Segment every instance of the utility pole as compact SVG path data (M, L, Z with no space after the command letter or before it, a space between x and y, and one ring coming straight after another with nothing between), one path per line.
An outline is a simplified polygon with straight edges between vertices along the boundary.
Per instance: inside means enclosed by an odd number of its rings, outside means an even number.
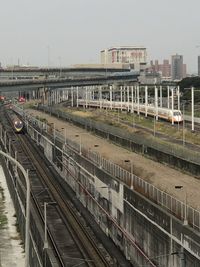
M179 266L184 267L186 267L186 263L185 258L184 249L181 245L181 252L179 253L180 255L180 262L181 260L180 264L182 264Z
M185 102L183 102L183 136L182 140L183 142L183 146L185 146L185 118L184 120L185 112Z
M171 89L172 101L172 109L171 107L172 113L172 125L174 125L174 121L173 117L174 119L173 113L174 115L174 88Z
M191 90L191 98L192 108L191 112L192 116L192 131L194 131L194 87L192 87Z

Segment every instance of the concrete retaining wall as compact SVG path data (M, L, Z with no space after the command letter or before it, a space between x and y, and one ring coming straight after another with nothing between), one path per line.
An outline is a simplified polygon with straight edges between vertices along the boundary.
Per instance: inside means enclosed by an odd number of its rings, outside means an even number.
M188 226L184 226L182 222L163 209L135 191L130 189L116 178L107 173L78 152L69 146L63 146L61 142L56 141L57 147L54 149L50 149L55 155L50 156L50 158L56 158L62 154L61 162L51 162L62 178L63 188L65 183L71 186L77 197L93 216L101 228L123 252L127 259L135 266L155 266L178 267L182 264L180 258L180 254L187 263L195 267L199 266L200 262L200 236L196 233ZM44 151L48 150L50 146L40 139L43 146ZM53 142L49 140L49 143L54 146ZM59 164L63 164L62 169ZM176 254L171 255L172 251Z

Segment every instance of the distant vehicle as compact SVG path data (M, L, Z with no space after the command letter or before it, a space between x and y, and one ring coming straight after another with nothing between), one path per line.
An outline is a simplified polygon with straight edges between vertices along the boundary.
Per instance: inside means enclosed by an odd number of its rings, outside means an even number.
M183 117L181 112L182 111L174 109L172 112L172 109L157 107L151 105L147 105L147 107L143 104L141 104L133 103L133 106L134 112L138 112L138 108L140 113L145 114L146 112L145 108L148 108L147 109L147 116L157 116L162 119L172 122L172 121L177 122L181 122L183 121ZM101 108L110 108L112 103L112 109L132 110L132 103L130 102L122 102L116 101L102 100L101 103L100 102L100 101L93 100L89 100L79 99L77 103L81 106L96 107L100 107L101 104Z
M0 95L0 103L4 103L5 99L5 96Z
M25 98L21 96L21 97L18 98L18 102L23 103L25 102Z

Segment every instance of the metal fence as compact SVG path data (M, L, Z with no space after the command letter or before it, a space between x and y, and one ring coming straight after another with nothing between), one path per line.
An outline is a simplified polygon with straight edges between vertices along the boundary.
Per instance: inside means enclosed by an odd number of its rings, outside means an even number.
M195 230L200 231L200 211L188 206L188 204L177 199L165 192L159 189L153 185L147 182L143 179L133 174L116 164L111 161L106 159L96 152L94 152L89 149L82 144L81 147L81 154L90 160L97 166L118 179L157 204L164 208L171 213L181 220L187 219L189 225L195 229ZM53 135L54 139L58 138L63 144L65 141L68 146L77 151L80 152L80 143L75 142L69 139L64 137L62 133L59 132L54 129ZM28 117L27 119L33 124L37 125L39 129L49 132L51 130L49 125L36 119L32 117ZM68 120L70 116L71 119L75 116L67 114ZM84 122L85 119L80 118L79 122Z
M196 164L200 164L200 152L189 149L183 146L167 142L166 141L151 137L144 137L140 134L128 132L127 130L100 122L96 122L90 119L86 118L82 118L72 114L63 112L52 107L43 106L39 106L39 108L51 114L64 119L68 121L72 121L77 124L85 128L98 131L102 133L105 137L111 135L121 140L128 145L132 142L141 146L141 151L147 147L157 150L166 154L168 154Z

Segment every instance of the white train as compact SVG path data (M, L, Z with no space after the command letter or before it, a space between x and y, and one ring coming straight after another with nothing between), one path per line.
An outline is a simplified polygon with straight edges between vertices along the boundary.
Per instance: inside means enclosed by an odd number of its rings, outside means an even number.
M115 109L126 110L132 112L132 111L141 113L148 116L156 116L159 118L172 122L181 122L183 121L183 117L181 111L176 109L172 110L172 109L157 107L150 105L150 104L146 106L144 104L140 104L128 102L111 101L105 100L100 101L94 100L90 100L80 99L78 100L78 104L79 106L92 107L104 108Z

